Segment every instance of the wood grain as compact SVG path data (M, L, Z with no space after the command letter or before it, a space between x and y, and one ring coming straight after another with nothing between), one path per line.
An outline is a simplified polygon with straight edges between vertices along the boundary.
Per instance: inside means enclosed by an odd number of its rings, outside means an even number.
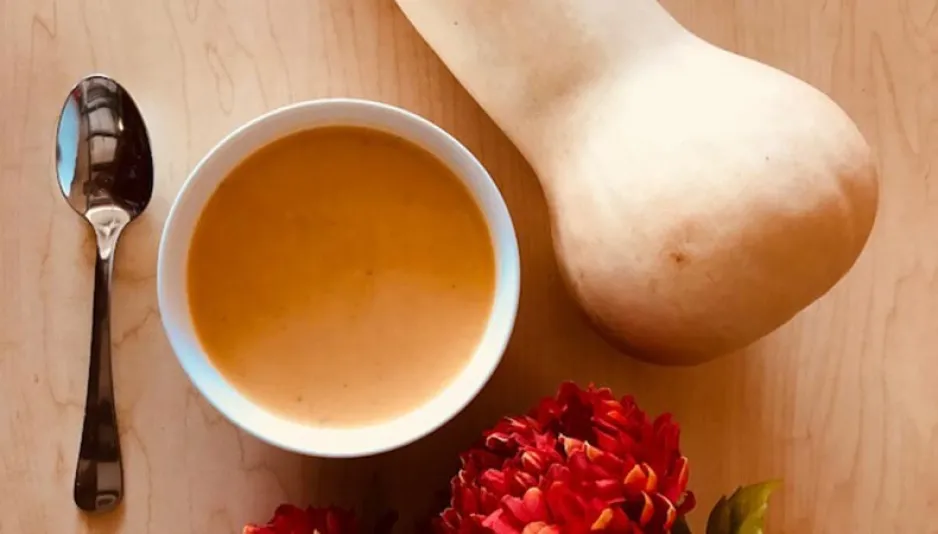
M716 497L742 483L781 477L785 487L772 504L769 533L938 532L933 520L938 510L938 272L938 190L932 168L938 161L938 9L936 0L695 0L666 2L679 19L706 39L794 73L829 93L850 112L877 150L883 179L881 212L870 245L852 272L830 294L773 335L743 352L694 369L663 369L640 364L611 350L588 328L563 291L552 256L546 209L534 175L513 147L447 72L388 0L79 0L0 0L0 319L0 534L60 532L232 533L247 521L264 521L278 502L355 504L369 517L393 506L403 511L402 533L456 469L456 454L501 414L523 410L566 378L612 386L619 394L634 393L650 412L672 411L683 425L683 445L692 462L691 484L702 504L691 522L699 528ZM158 236L170 203L188 172L212 144L240 123L285 103L326 96L356 96L390 102L424 115L455 135L479 157L498 182L516 222L523 260L523 296L517 328L505 361L483 394L451 424L421 442L387 455L352 461L305 459L272 449L234 429L192 389L167 346L156 307L154 274ZM124 235L117 258L113 327L118 407L126 465L127 497L119 514L86 520L71 504L71 488L83 406L90 326L93 244L89 231L60 197L54 179L54 127L65 93L78 78L95 70L114 76L131 90L148 122L156 158L157 192L149 211Z

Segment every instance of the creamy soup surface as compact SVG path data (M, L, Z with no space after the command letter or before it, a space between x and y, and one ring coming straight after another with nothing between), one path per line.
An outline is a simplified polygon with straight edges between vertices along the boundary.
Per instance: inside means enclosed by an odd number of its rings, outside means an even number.
M340 427L364 425L384 421L406 413L437 395L464 367L480 343L493 303L495 280L494 252L485 222L470 193L444 164L421 148L395 136L364 128L329 127L304 131L273 142L249 156L226 177L201 213L188 254L188 290L190 309L200 342L217 370L244 395L268 410L302 423Z

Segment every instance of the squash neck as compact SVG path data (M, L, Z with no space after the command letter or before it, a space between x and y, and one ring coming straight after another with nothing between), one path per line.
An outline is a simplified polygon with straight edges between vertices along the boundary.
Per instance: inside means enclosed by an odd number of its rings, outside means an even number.
M665 51L676 42L688 40L691 35L655 0L395 0L408 18L460 82L537 169L555 151L566 151L563 139L576 139L575 125L602 116L603 99L616 94L642 62L667 61Z
M558 141L569 137L570 132L557 132L584 123L584 115L595 116L595 106L614 94L641 62L656 60L664 49L693 37L655 0L562 0L553 2L526 2L524 12L542 26L537 33L514 30L512 34L484 36L503 43L508 69L513 70L511 83L492 85L462 75L462 82L534 166L551 151L565 151ZM486 73L479 72L472 75L482 78ZM551 44L545 47L545 35Z

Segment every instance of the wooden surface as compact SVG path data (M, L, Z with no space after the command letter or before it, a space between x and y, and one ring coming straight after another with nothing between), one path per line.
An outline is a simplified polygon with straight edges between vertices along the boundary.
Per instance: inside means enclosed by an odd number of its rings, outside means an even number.
M57 532L234 533L247 521L264 521L278 502L360 504L367 516L387 506L400 507L406 519L420 512L456 469L456 453L501 414L523 410L566 378L614 386L617 393L633 392L650 412L673 411L683 426L683 445L692 462L691 485L702 502L691 523L699 527L717 496L738 484L781 476L786 485L772 504L769 533L844 532L938 532L938 463L938 197L931 169L938 161L938 4L933 0L671 0L667 4L681 21L706 38L794 73L833 95L854 117L877 150L883 176L882 205L872 241L852 273L825 298L775 334L746 351L695 369L661 369L640 364L612 351L585 325L564 294L553 262L545 206L534 175L518 153L434 57L389 0L175 0L130 2L114 0L0 0L0 359L0 534ZM485 392L454 422L418 444L384 456L352 461L309 460L274 450L235 430L190 387L163 335L156 305L154 274L159 230L172 200L189 170L216 141L242 122L284 103L325 96L367 97L404 106L442 125L475 152L499 183L518 227L523 263L523 295L517 329L505 361ZM157 194L146 215L125 233L118 253L114 298L113 337L118 408L126 466L126 506L111 516L86 521L71 504L71 488L84 400L91 310L93 242L90 232L60 197L54 179L54 127L65 93L79 76L102 70L123 82L137 99L150 128L157 166Z

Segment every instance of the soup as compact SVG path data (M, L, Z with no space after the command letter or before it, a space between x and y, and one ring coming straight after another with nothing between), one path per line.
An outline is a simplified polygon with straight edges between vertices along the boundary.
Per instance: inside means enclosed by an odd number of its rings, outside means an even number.
M482 338L494 300L495 264L491 238L484 219L470 192L444 164L421 148L396 136L365 128L327 127L300 132L275 141L250 155L226 177L201 213L188 253L188 292L190 309L198 338L218 371L247 398L277 414L308 425L344 427L382 422L410 411L436 396L468 363Z

